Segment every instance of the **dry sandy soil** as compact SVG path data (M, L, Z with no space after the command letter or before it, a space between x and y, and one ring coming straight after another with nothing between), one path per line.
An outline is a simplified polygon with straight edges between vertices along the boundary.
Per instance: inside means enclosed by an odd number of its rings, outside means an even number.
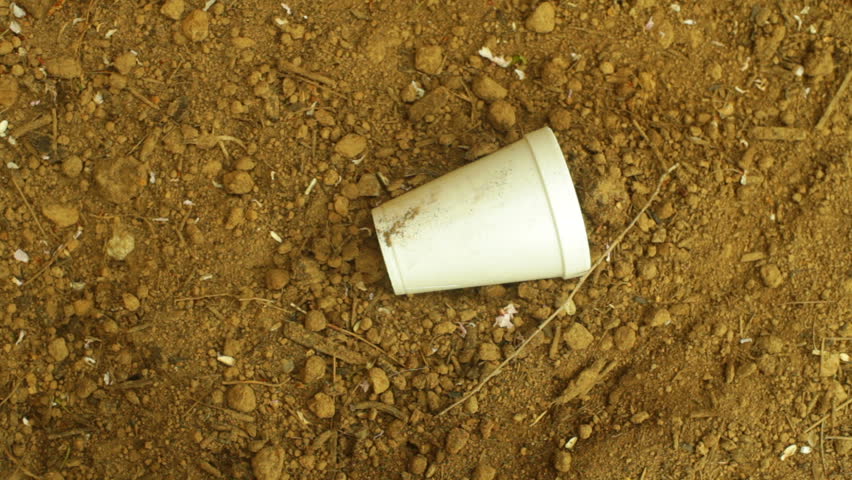
M0 0L0 450L1 479L198 479L847 479L852 478L852 368L852 84L852 7L844 0L573 1L325 0L253 1ZM490 373L561 306L578 281L555 279L405 297L394 296L384 272L369 209L547 125L557 132L580 195L595 259L601 255L646 203L665 168L680 163L652 205L573 298L576 312L559 316L473 397L441 415ZM510 303L519 310L510 329L494 326L495 316ZM483 46L512 64L504 68L477 53Z

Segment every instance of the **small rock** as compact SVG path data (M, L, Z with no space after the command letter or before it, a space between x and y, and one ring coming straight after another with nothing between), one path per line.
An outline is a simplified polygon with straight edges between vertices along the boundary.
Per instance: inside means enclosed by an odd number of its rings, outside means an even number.
M106 254L111 258L122 262L135 248L135 238L131 233L124 229L120 228L116 228L106 246Z
M462 450L467 443L470 437L470 433L463 429L459 428L454 428L449 433L446 440L446 450L451 454L457 454Z
M98 385L95 381L88 377L83 377L78 380L75 389L75 393L79 398L84 399L88 398L98 389Z
M783 351L784 343L779 337L772 335L761 337L755 342L755 346L763 350L769 354L778 354Z
M542 81L547 85L554 87L561 87L567 80L565 73L570 64L564 57L556 56L545 63L541 72Z
M487 465L483 464L479 464L474 471L472 476L472 480L494 480L496 476L497 471L494 467Z
M314 117L320 125L332 127L336 124L335 119L331 112L323 109L319 109L315 111Z
M255 392L251 386L246 384L238 384L233 386L226 392L226 400L229 407L240 412L249 413L255 410L257 404Z
M484 361L498 361L501 357L501 353L499 348L496 344L488 342L480 344L478 351L479 360Z
M69 349L68 349L65 341L63 337L59 337L54 339L48 344L47 349L48 353L56 362L60 362L64 360L68 357L69 353Z
M376 367L374 367L369 370L368 374L371 385L375 394L380 394L386 391L389 387L390 383L387 375L383 369Z
M131 293L125 292L122 296L123 303L126 309L133 312L139 309L141 305L140 300L136 296Z
M617 349L621 351L628 351L634 347L636 342L636 333L631 327L624 325L615 329L613 340Z
M638 263L638 268L639 274L642 278L647 280L651 280L655 279L658 275L658 269L656 263L652 260L643 260Z
M76 59L68 57L58 58L50 59L45 62L45 67L50 75L64 79L69 79L81 77L83 73L82 67L79 61Z
M131 52L125 52L114 59L114 64L119 73L123 75L128 75L133 69L137 65L137 60L136 56Z
M491 105L488 110L488 118L492 125L497 129L505 132L510 130L516 124L516 116L515 111L511 104L502 100L498 100Z
M362 197L376 197L382 195L382 187L380 182L375 174L365 174L360 177L357 186L358 195Z
M252 471L256 480L279 480L282 474L285 460L285 452L283 448L274 446L267 446L256 453L251 462L252 467Z
M409 471L411 474L419 476L424 474L426 470L428 465L428 461L426 457L422 455L415 455L411 460L409 466Z
M418 122L426 118L427 116L437 114L447 103L450 97L450 93L448 89L442 86L435 89L427 94L422 98L411 106L409 112L409 118L414 122Z
M76 224L79 219L79 213L77 209L70 206L55 204L49 204L42 207L42 212L46 217L60 228L64 228Z
M199 42L205 40L209 34L209 17L208 13L200 9L196 9L191 12L185 17L181 23L181 29L184 35L193 42Z
M293 360L289 358L283 358L280 363L282 372L286 374L289 374L293 372L295 368L295 364Z
M319 310L310 310L305 317L304 325L307 330L314 332L318 332L324 330L328 324L325 314Z
M15 104L19 95L19 89L17 80L13 77L8 75L0 76L0 108L6 109L9 108Z
M842 456L852 452L852 439L848 438L841 438L835 440L835 451L837 455Z
M578 429L578 435L580 439L586 439L590 438L593 432L593 427L589 424L581 424Z
M355 158L366 150L367 146L367 140L363 136L356 134L347 134L336 143L335 148L335 152L347 158Z
M323 378L326 372L327 366L325 360L318 356L311 356L306 361L302 377L304 383L309 384L319 380Z
M605 61L599 65L600 70L603 74L608 75L613 74L615 70L614 66L611 62Z
M65 175L71 178L79 176L83 169L83 163L80 157L75 155L71 155L64 160L62 164L62 170Z
M443 49L439 46L433 45L431 46L425 46L418 48L415 54L415 66L417 70L429 74L439 74L443 61Z
M823 49L817 52L811 52L805 59L804 64L805 72L808 76L815 77L820 77L831 74L834 70L835 66L832 54L829 49Z
M840 368L841 363L840 354L836 353L824 354L821 362L820 371L820 376L825 377L832 377L837 374Z
M160 9L160 13L169 18L173 20L179 20L183 13L185 9L185 0L166 0Z
M252 177L248 172L237 170L226 173L223 177L223 184L226 191L232 194L246 194L252 191L254 187L254 182Z
M558 471L564 473L570 471L572 463L572 457L570 453L564 450L560 450L555 453L554 459L554 468Z
M271 290L280 290L287 286L289 282L289 274L286 270L280 269L271 269L266 271L265 277L266 287Z
M657 309L653 314L647 321L647 325L651 327L658 327L670 324L672 320L670 312L666 309Z
M568 130L572 124L572 120L571 113L567 109L561 108L555 108L549 115L549 124L554 130L561 131Z
M564 334L563 336L569 347L573 350L583 350L589 347L594 340L594 336L590 333L586 327L580 323L574 322Z
M335 413L335 409L334 400L328 395L322 392L318 392L313 398L309 405L309 409L318 417L323 419L332 418Z
M760 275L765 285L770 288L776 288L780 286L783 282L784 278L779 268L772 264L768 264L761 267L760 271Z
M528 29L537 33L547 33L552 32L555 28L555 23L556 9L552 2L544 2L539 4L530 16L526 20L525 24Z
M476 96L485 101L491 102L505 98L508 93L507 89L502 86L490 77L482 74L473 81L472 88Z
M640 424L649 419L650 418L650 414L649 413L645 411L641 411L631 416L631 422L635 424Z

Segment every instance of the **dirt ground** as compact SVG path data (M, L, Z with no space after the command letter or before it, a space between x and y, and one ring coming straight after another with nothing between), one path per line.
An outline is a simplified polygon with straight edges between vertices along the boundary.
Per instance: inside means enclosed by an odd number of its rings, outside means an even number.
M0 480L16 479L633 479L852 479L852 247L852 8L846 0L673 1L374 0L207 1L0 0L0 346ZM440 415L493 370L561 306L578 281L554 279L404 297L392 295L373 228L369 209L547 125L558 134L580 196L596 260L645 204L666 167L680 163L649 210L577 292L573 315L562 313L473 397ZM507 329L494 322L509 303L518 310Z

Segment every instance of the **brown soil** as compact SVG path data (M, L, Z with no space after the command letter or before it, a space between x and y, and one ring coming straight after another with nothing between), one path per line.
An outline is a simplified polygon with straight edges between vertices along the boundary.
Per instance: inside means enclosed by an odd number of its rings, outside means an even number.
M841 89L852 68L852 9L843 0L697 2L580 0L556 2L534 13L532 1L291 0L286 11L278 1L214 2L204 14L202 2L0 0L0 121L9 121L0 142L0 305L0 478L91 479L227 478L292 479L553 479L840 479L852 476L852 411L849 406L852 341L852 85ZM576 281L546 280L405 298L392 295L370 220L369 209L545 125L556 128L582 199L595 257L620 233L648 198L664 168L681 163L657 202L575 297L576 314L559 318L475 397L441 417L438 413L472 388L559 306ZM496 315L510 302L520 310L511 329L493 327ZM517 63L504 69L476 54L482 46Z

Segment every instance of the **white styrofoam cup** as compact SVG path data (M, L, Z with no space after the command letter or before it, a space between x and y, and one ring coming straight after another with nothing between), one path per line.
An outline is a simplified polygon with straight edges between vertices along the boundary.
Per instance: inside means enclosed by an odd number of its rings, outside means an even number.
M396 294L410 294L557 277L568 278L579 276L589 270L591 262L586 230L576 193L561 149L552 131L546 127L525 135L523 139L389 201L371 211L388 274Z

